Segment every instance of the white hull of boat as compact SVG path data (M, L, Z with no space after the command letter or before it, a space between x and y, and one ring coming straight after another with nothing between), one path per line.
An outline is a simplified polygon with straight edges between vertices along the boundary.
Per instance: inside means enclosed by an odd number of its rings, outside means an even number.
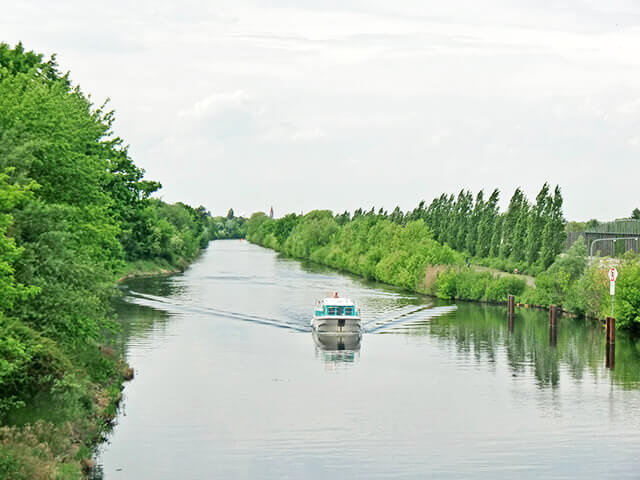
M313 330L319 333L352 334L361 334L361 321L359 318L349 317L337 317L333 316L331 317L314 317L311 323Z

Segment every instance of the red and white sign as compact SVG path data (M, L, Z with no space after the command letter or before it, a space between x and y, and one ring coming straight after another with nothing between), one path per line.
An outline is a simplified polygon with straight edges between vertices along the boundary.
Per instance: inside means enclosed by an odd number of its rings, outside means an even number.
M615 282L617 278L618 274L617 270L614 266L609 270L608 275L610 282L610 295L615 295Z

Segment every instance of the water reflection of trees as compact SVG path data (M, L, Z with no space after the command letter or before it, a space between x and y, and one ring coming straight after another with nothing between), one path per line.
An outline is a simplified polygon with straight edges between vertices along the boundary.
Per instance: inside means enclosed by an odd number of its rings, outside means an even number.
M118 331L108 334L108 343L122 353L125 353L128 342L133 338L141 338L158 328L165 328L169 316L167 312L157 310L147 306L140 305L130 302L127 298L128 292L132 291L164 297L170 297L178 294L180 289L171 277L153 277L129 279L123 285L121 294L115 297L112 303L113 310L117 318Z
M607 375L604 365L605 351L604 335L602 329L591 321L560 317L555 333L550 331L546 312L535 310L519 309L515 315L512 332L509 332L506 308L466 303L459 303L455 313L434 319L411 333L418 334L428 333L438 338L444 343L454 345L457 353L467 359L472 358L478 363L495 364L502 350L512 373L516 376L532 370L539 388L557 387L560 377L560 371L565 370L574 380L581 381L587 372L596 378ZM640 342L619 332L616 342L616 353L615 369L610 372L615 382L626 388L640 388Z
M159 275L150 277L141 277L128 279L121 285L124 291L131 291L144 293L164 297L176 296L182 293L186 290L186 286L180 283L181 275Z

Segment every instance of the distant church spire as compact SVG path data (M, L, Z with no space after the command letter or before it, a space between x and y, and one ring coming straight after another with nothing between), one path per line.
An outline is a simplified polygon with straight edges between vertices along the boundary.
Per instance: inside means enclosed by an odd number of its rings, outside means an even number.
M272 206L271 205L269 216L271 217L269 218L273 218L274 216L274 211Z

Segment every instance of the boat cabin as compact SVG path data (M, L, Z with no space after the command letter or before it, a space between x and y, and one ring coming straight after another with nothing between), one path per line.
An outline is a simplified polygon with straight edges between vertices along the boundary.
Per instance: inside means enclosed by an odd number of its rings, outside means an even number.
M336 296L330 298L326 298L318 302L313 316L320 317L359 317L360 313L352 300L345 298L339 298Z

